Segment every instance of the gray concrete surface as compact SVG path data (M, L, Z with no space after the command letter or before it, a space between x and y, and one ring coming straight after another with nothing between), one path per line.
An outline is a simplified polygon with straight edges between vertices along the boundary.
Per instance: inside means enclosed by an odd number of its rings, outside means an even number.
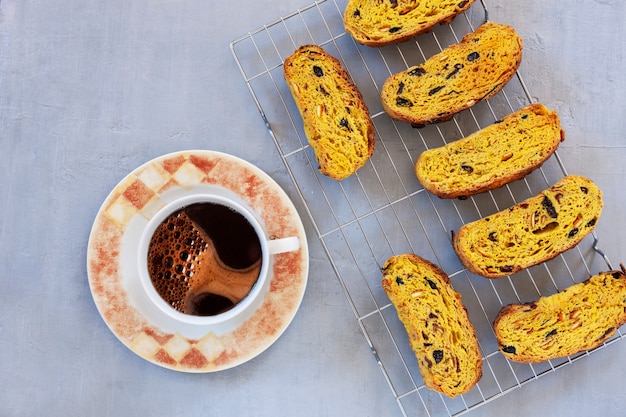
M300 311L284 335L269 350L248 363L226 372L202 375L176 373L149 364L124 347L108 329L93 304L87 281L85 261L88 234L100 204L117 182L137 166L157 156L182 149L211 149L231 153L262 167L296 199L295 191L233 60L228 44L240 35L308 4L307 0L206 2L185 0L125 1L66 0L62 1L6 0L0 1L0 261L0 416L60 415L64 416L159 415L215 416L401 416L399 409L366 344L318 240L310 232L311 270L307 292ZM554 2L489 0L490 19L513 25L525 40L525 53L521 71L531 93L559 111L568 137L559 152L569 169L591 177L604 190L606 206L598 231L603 247L615 265L626 259L622 233L626 229L624 181L626 177L626 116L625 4L619 0ZM473 417L502 415L623 416L626 344L621 341L468 413Z

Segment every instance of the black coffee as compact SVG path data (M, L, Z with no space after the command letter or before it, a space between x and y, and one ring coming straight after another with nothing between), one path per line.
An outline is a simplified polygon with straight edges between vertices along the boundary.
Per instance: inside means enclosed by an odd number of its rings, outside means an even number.
M195 203L183 209L193 223L211 239L222 262L233 269L244 269L251 266L261 258L261 245L254 228L243 215L226 206L213 203Z
M148 253L148 271L153 285L162 298L176 309L187 314L203 316L219 314L232 308L247 295L258 278L261 265L261 244L254 228L243 215L222 204L204 202L191 204L168 216L157 228L150 242Z

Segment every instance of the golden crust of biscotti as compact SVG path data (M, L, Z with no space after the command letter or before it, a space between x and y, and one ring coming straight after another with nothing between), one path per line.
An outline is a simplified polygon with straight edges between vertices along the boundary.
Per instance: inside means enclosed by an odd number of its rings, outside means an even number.
M391 257L384 263L382 286L393 305L408 334L411 347L415 353L424 382L427 387L451 397L467 392L478 382L482 375L482 358L474 329L468 317L466 309L462 302L461 295L453 290L448 276L436 265L414 254L403 254Z
M541 297L538 301L524 304L511 304L502 308L494 321L494 331L502 354L514 362L535 363L572 355L581 351L593 349L611 337L622 324L626 323L626 276L623 265L621 270L602 272L581 283L575 284L558 293L545 297Z
M393 75L386 80L381 91L381 98L384 109L394 119L416 125L423 125L450 120L454 115L471 107L481 100L489 98L498 93L514 75L520 65L522 57L522 40L512 27L492 22L486 22L475 31L464 36L461 42L450 46L428 59L422 64Z
M475 0L446 0L423 2L419 2L404 0L387 0L383 1L361 0L349 0L344 12L343 20L346 31L359 43L374 47L378 47L406 41L420 34L428 32L437 24L449 23L458 15L469 8Z
M602 191L590 180L581 176L569 175L535 196L504 210L479 220L463 225L452 237L454 249L462 262L470 272L490 278L497 278L513 274L527 268L549 260L577 245L583 238L594 230L603 208Z
M375 151L375 130L368 110L359 91L344 68L338 60L318 45L302 45L284 61L284 78L292 94L301 115L305 134L310 145L314 151L321 173L337 180L346 178L362 167Z
M529 105L505 117L500 121L459 140L446 144L445 146L424 151L419 157L415 166L416 176L425 189L441 198L449 198L466 197L497 188L523 177L541 166L557 149L564 136L557 113L548 109L543 105L538 103Z

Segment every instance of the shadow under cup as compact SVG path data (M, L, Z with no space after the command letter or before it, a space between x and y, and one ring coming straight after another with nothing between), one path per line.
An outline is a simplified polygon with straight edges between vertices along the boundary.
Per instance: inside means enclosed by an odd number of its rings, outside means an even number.
M220 195L192 195L169 203L150 220L143 239L139 256L145 256L141 263L144 287L152 301L164 312L181 321L201 323L224 320L246 310L255 300L264 294L271 254L299 249L298 238L277 239L283 244L275 245L267 239L264 230L251 211L231 199Z

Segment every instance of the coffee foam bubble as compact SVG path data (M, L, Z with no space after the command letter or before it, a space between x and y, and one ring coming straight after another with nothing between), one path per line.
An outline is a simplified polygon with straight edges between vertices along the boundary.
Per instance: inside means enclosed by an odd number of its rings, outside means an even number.
M201 255L205 252L209 244L184 212L180 211L174 215L170 216L158 226L151 240L148 256L148 269L152 282L160 296L173 307L181 312L185 310L185 299L192 286L195 273L198 269Z
M151 240L148 253L148 270L152 283L161 297L174 308L182 313L198 315L212 315L231 308L247 295L258 278L261 267L261 258L245 269L234 269L225 265L221 260L210 237L189 217L185 211L181 210L171 215L158 226ZM206 303L206 294L211 294L210 299L215 300L215 310L209 314L198 311L198 300Z

